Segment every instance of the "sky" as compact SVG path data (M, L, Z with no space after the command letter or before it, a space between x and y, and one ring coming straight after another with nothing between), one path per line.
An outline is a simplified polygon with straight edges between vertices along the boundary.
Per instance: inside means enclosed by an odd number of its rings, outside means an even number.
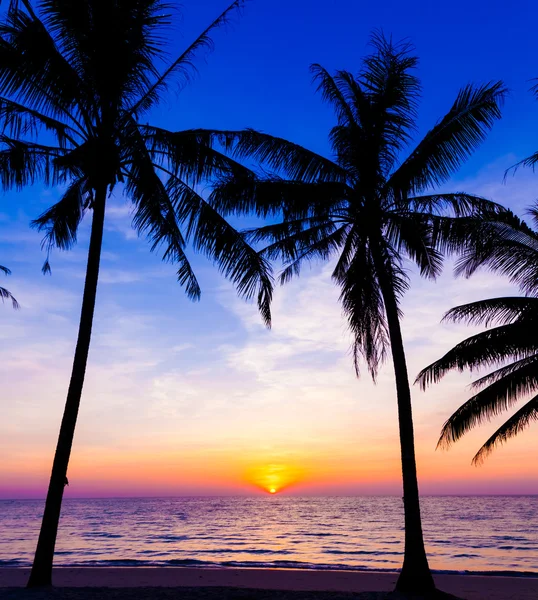
M327 264L313 264L294 282L276 291L271 331L264 327L255 307L237 298L233 289L202 256L192 259L202 286L202 301L191 303L175 280L174 267L164 263L130 227L130 206L116 195L108 206L93 338L70 467L67 497L260 494L274 486L282 494L315 495L401 494L395 390L389 363L374 386L365 370L357 380L349 351L350 341ZM454 2L449 6L415 1L372 3L338 0L323 5L302 0L252 0L232 24L214 35L215 50L197 60L198 76L180 95L174 89L149 119L172 130L199 127L230 129L251 127L288 138L329 156L327 133L335 119L312 85L309 65L317 61L329 69L358 70L372 30L381 28L396 39L407 38L416 46L423 89L417 136L422 135L447 111L461 85L503 79L510 90L501 122L445 189L480 194L509 206L520 214L536 199L538 176L524 169L502 181L506 169L538 148L538 103L528 91L538 73L535 27L538 6L531 1L499 2ZM0 498L44 498L68 383L77 330L90 225L83 222L76 249L52 255L52 276L41 275L40 234L29 228L29 222L59 198L61 190L37 185L28 190L5 193L0 201L0 263L12 269L12 276L0 281L19 299L21 311L0 305L0 379L2 383L2 415L0 422ZM422 494L538 494L537 430L534 426L498 450L480 467L470 466L472 456L503 419L480 426L446 452L434 449L443 422L469 395L470 374L453 374L425 392L412 388L420 487ZM469 280L453 279L449 266L437 283L423 281L411 271L412 286L404 301L403 330L411 377L476 329L440 323L443 313L455 304L517 292L505 279L483 272ZM169 46L172 57L227 5L221 0L184 1L180 25Z

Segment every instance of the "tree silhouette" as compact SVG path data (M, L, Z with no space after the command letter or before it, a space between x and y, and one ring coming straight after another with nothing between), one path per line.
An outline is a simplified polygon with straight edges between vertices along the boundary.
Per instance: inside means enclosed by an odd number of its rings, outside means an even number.
M164 34L171 24L169 5L158 0L40 0L35 8L29 1L11 2L0 24L0 181L4 189L21 188L39 181L66 189L62 197L33 223L45 236L45 247L67 249L76 242L79 224L87 213L93 212L88 258L79 329L72 372L29 586L51 585L53 557L64 487L86 369L92 327L107 199L113 189L124 194L132 203L134 228L149 239L152 250L162 249L163 259L178 265L177 278L192 300L200 297L200 288L185 252L187 244L210 258L247 299L256 295L264 319L269 324L272 281L268 264L221 215L196 192L196 185L207 178L246 170L240 165L215 149L213 136L196 130L172 132L146 124L142 119L159 101L173 80L185 85L192 72L192 61L198 51L211 44L210 32L226 22L231 12L241 7L243 0L236 0L176 59L167 63ZM47 256L44 271L51 270Z
M418 62L407 43L396 44L377 33L372 39L373 53L365 58L358 77L344 70L331 75L319 64L311 67L320 92L334 109L337 122L328 134L335 160L328 159L284 139L251 130L226 134L233 157L258 161L266 171L257 175L234 173L222 178L212 195L213 206L227 215L255 212L258 216L276 218L279 222L251 230L244 235L254 244L269 243L260 253L266 259L282 258L286 266L280 277L282 284L299 274L303 261L337 259L332 277L341 289L340 299L354 339L353 348L356 370L363 358L373 378L391 348L396 382L403 479L405 519L405 557L396 588L402 591L429 592L435 589L423 543L416 467L410 390L400 322L400 301L409 284L403 261L410 258L425 277L435 278L442 268L442 252L461 248L462 233L458 220L501 210L499 206L470 194L425 192L444 183L483 140L500 113L499 105L506 91L501 83L463 87L448 112L424 137L401 164L399 160L403 150L411 141L416 121L420 82L413 72Z
M510 409L524 396L538 392L538 300L538 206L530 211L535 229L513 216L489 222L477 223L474 235L469 237L467 248L457 265L457 272L469 276L483 266L494 272L505 275L522 290L525 296L495 298L474 302L456 307L446 313L444 320L478 325L495 326L462 341L441 358L422 370L417 379L423 389L432 383L437 382L450 370L464 371L496 367L492 371L472 383L473 395L448 418L443 427L438 445L447 448L471 429ZM494 448L520 433L534 420L538 420L538 394L534 396L492 434L473 458L473 464L480 464Z

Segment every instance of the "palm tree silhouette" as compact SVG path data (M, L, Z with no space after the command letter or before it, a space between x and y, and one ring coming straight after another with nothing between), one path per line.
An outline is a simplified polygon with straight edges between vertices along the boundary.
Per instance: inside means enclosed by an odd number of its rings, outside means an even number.
M356 371L364 358L373 380L391 348L396 382L403 479L405 523L405 551L403 567L396 586L400 591L427 592L434 590L423 541L416 468L410 388L400 322L400 299L410 284L404 268L404 257L415 263L424 277L435 278L442 268L442 251L456 249L462 243L457 219L501 210L499 206L466 193L423 193L445 182L482 141L500 114L499 105L505 93L502 83L463 87L448 113L432 128L403 162L399 163L400 154L412 139L421 84L413 72L418 62L407 43L396 44L377 33L372 37L373 53L365 58L357 78L347 71L337 71L334 76L317 64L311 68L323 97L335 110L337 123L328 134L335 158L330 160L289 141L256 131L228 132L227 138L233 157L257 160L270 173L252 174L233 173L223 178L213 192L212 203L225 214L255 213L259 216L277 218L279 222L249 231L245 235L252 243L270 243L260 254L267 259L283 258L286 266L280 277L282 284L298 274L304 260L337 258L333 276L341 291L340 299L354 338L353 348Z
M491 222L485 221L477 224L473 235L469 237L467 248L458 262L456 272L470 277L481 265L507 277L521 289L525 296L494 298L470 303L453 308L445 314L444 320L479 325L496 326L463 340L442 357L421 371L416 380L424 390L431 383L437 382L450 370L464 371L496 367L493 371L474 381L472 385L473 395L449 417L443 426L438 446L447 448L471 429L512 408L522 397L538 392L538 343L536 339L538 326L538 206L529 211L533 219L534 229L510 214ZM482 462L494 448L520 433L534 420L538 420L538 395L534 395L530 400L493 433L477 452L472 461L476 465Z
M35 10L29 1L11 2L0 25L0 123L2 128L0 158L0 179L4 189L20 188L40 180L51 186L60 184L67 188L61 199L33 223L46 234L44 242L49 251L54 247L68 249L76 242L78 226L87 212L93 212L88 258L79 329L72 371L29 587L51 584L52 565L63 493L84 379L92 328L107 199L113 188L121 191L132 203L134 228L149 239L152 250L162 249L163 259L176 264L178 280L192 300L200 297L200 288L185 252L186 244L208 256L248 299L256 295L263 317L269 324L272 281L268 264L219 213L198 194L195 186L206 178L246 170L214 148L213 137L196 130L172 132L141 122L149 110L155 107L174 78L184 84L189 78L195 53L210 44L210 32L226 22L231 12L241 7L242 0L235 0L174 62L166 62L163 34L172 22L167 5L157 0L41 0ZM43 270L50 270L48 255Z
M11 293L6 289L0 286L0 298L3 302L7 300L11 301L13 309L18 309L19 305L17 301ZM0 272L2 272L6 275L10 275L12 271L6 267L0 265Z

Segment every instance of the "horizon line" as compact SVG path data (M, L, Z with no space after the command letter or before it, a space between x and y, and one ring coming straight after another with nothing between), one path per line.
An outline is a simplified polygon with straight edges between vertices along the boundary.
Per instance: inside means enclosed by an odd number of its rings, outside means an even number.
M261 493L259 494L210 494L188 495L169 495L147 496L96 496L64 497L63 501L78 500L150 500L173 499L191 499L214 498L259 498L263 497L274 498L281 496L298 499L306 498L402 498L401 494L318 494L300 495L280 493L276 494ZM419 498L467 497L538 497L538 493L455 493L447 494L421 494ZM27 501L45 501L46 497L3 498L0 497L0 502Z

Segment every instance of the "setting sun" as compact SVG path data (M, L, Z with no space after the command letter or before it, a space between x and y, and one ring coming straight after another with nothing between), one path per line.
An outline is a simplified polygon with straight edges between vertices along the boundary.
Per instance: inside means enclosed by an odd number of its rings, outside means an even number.
M247 481L252 484L271 494L275 494L299 482L302 478L302 470L295 466L287 464L271 464L254 466L249 469L246 474Z

